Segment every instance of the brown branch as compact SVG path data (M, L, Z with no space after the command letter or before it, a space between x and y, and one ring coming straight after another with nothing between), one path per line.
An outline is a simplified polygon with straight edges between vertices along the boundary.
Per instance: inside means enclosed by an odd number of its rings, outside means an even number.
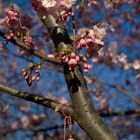
M40 53L29 46L26 45L18 39L14 40L16 39L13 39L9 40L9 41L18 47L23 49L27 51L29 53L39 58L48 62L55 63L53 64L61 65L61 61L53 58L48 57L45 55L41 53ZM0 36L6 39L5 35L1 30L0 32Z
M116 117L125 116L136 115L140 115L140 109L136 109L134 110L121 111L117 112L101 113L100 115L103 117L114 117L118 116Z
M0 15L3 11L3 4L2 0L0 0Z
M55 110L58 106L60 111L64 111L65 114L73 117L73 112L71 107L64 107L59 103L57 101L46 98L43 97L32 93L26 92L16 89L10 87L2 84L0 84L0 92L2 93L6 93L12 96L14 96L28 101L32 102L36 104L38 104L51 109L54 110ZM140 113L140 109L135 109L137 110L131 110L123 111L115 112L101 113L99 114L103 117L107 117L122 116L135 115L139 115Z
M16 89L14 89L10 87L0 84L0 90L1 92L8 93L10 95L15 96L22 99L38 104L49 108L55 110L58 106L60 111L64 111L66 113L64 114L71 115L73 118L73 113L72 108L68 107L64 107L62 106L57 102L53 100L48 99L41 96L40 96L26 92L21 91ZM63 128L63 125L58 125L54 126L45 128L37 128L33 127L25 129L23 128L13 129L9 126L10 127L6 127L3 129L4 128L0 128L1 132L1 134L13 133L14 130L14 132L17 131L29 131L40 132L44 132L56 129ZM117 117L121 116L136 115L140 115L140 110L138 109L134 110L132 110L117 112L112 112L99 114L103 117L110 117L119 116Z
M47 107L55 111L56 109L57 108L59 112L64 112L66 115L73 116L73 112L71 108L69 107L65 107L61 105L61 104L54 100L48 99L50 98L45 98L41 96L37 95L27 92L26 92L16 89L10 87L2 84L0 84L0 90L3 94L3 92L6 93L7 93L13 96L29 101L34 103L39 104L45 107Z
M28 131L35 132L35 133L39 132L43 132L47 133L45 132L59 129L63 129L64 128L64 124L60 125L57 125L44 128L31 127L27 128L20 128L14 129L10 127L12 126L5 126L7 127L0 128L0 136L9 134L10 133L11 133L19 131L25 131L23 132Z

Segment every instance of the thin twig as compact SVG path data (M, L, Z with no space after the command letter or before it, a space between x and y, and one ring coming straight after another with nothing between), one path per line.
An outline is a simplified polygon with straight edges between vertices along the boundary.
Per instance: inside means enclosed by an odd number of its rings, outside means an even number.
M61 65L62 64L61 61L53 58L48 57L45 55L41 53L40 53L29 46L26 45L18 39L14 40L16 39L13 39L9 40L9 41L18 47L23 49L30 53L31 54L39 58L48 62L55 63L53 64ZM0 32L0 36L6 39L5 35L1 30Z
M100 80L96 80L98 79L94 80L99 83L103 84L115 89L119 92L127 96L133 101L139 105L140 105L140 100L135 97L132 96L131 93L130 93L126 90L116 85L107 83L107 82Z

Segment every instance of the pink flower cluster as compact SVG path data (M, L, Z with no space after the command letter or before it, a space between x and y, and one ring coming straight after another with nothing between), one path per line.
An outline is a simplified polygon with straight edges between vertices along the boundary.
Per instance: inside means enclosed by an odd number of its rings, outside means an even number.
M76 55L73 51L72 53L68 55L64 52L59 53L61 54L61 60L63 63L67 63L69 67L69 70L72 70L74 67L75 69L75 67L78 63L78 62L82 61L84 62L84 71L86 72L91 69L91 67L88 63L87 65L87 62L83 61L83 60L83 56L81 54L80 56Z
M37 13L42 19L44 16L48 16L50 14L54 16L56 18L58 18L58 16L64 14L67 10L68 12L70 8L71 10L72 5L76 3L76 0L32 0L32 3L34 7L37 12Z
M37 65L37 68L32 62L28 68L26 68L22 69L22 74L24 78L29 86L32 84L32 81L38 80L36 81L40 80L40 65ZM35 75L32 75L32 73L35 73Z
M55 55L53 54L48 54L47 57L51 58L55 58Z
M3 42L1 40L0 42L0 47L4 46L3 45Z
M29 35L30 36L25 36L23 41L24 41L25 44L29 46L33 46L33 40L31 36Z
M10 31L10 32L11 33L7 34L5 41L1 42L0 40L0 47L4 45L7 45L8 41L13 38L14 38L15 34L14 33Z
M6 22L8 26L13 26L11 27L16 26L17 26L19 21L18 18L19 17L18 13L15 12L11 10L9 10L6 15L5 19L5 23Z
M11 33L5 38L8 40L12 39L15 35L13 34L15 33Z
M103 27L101 28L96 27L98 26L94 26L92 30L90 30L86 31L87 34L83 36L79 42L78 43L76 47L76 49L79 49L86 48L87 54L91 56L97 52L104 44L104 42L102 40L106 34L106 32L104 28Z
M75 53L70 53L72 54L68 55L64 52L59 53L61 54L61 61L68 64L69 66L69 70L71 70L77 65L80 60L79 56L78 55L77 57Z
M19 17L18 13L12 10L8 10L6 14L5 18L0 19L0 25L7 23L5 24L8 25L10 27L14 27L18 25L19 21L18 19Z
M72 12L68 11L64 13L59 16L56 21L57 23L61 22L65 22L68 21L69 17L74 15Z

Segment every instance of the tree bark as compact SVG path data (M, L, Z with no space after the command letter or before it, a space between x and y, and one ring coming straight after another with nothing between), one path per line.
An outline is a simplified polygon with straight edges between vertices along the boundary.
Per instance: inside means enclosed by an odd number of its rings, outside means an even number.
M117 136L111 132L111 131L103 122L101 118L95 109L92 103L87 87L80 65L78 65L71 71L70 72L67 65L64 65L64 74L66 79L67 85L67 86L69 90L72 102L72 106L74 113L74 117L80 126L88 135L92 140L118 140ZM72 48L74 47L70 38L64 26L61 26L55 22L55 20L53 16L50 15L42 19L43 22L46 27L49 31L51 37L55 45L57 53L58 52L63 51L68 48L74 49Z

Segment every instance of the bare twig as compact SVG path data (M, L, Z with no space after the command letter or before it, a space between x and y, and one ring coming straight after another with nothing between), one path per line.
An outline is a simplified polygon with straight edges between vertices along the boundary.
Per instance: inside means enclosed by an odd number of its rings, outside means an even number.
M105 81L99 80L96 79L95 81L99 83L103 84L115 89L119 92L127 96L133 101L137 104L140 105L140 100L135 97L132 96L131 93L130 93L126 90L118 86L113 84L109 84L109 83Z

